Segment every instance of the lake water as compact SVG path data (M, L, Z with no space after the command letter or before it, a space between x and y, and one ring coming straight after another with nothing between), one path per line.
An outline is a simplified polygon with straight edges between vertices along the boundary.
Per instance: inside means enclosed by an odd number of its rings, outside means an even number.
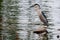
M19 40L60 40L60 38L57 38L58 35L60 37L60 27L59 26L60 26L60 0L37 0L37 1L36 0L3 0L3 2L2 2L2 9L1 12L3 13L3 26L4 26L3 34L6 36L5 39L2 40L12 40L12 39L9 39L9 36L11 36L12 34L10 34L8 33L8 28L10 27L8 25L15 25L13 27L16 27L18 29L16 31L18 33L19 36ZM36 3L38 3L41 6L41 10L44 11L45 15L47 16L48 21L49 25L47 29L48 33L46 34L46 36L41 36L40 38L38 35L33 33L34 30L35 30L42 25L42 22L39 19L38 15L37 15L37 12L34 10L34 8L29 8L32 5ZM9 24L9 22L11 23ZM38 26L37 24L39 24ZM21 30L22 28L23 30ZM8 19L10 19L8 20ZM32 31L33 30L33 31ZM3 38L4 38L4 37ZM13 39L14 39L14 38Z

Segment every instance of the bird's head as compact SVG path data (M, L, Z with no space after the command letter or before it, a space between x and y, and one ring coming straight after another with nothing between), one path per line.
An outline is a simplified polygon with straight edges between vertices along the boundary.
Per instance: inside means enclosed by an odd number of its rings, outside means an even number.
M30 8L35 7L35 8L39 8L40 10L40 5L38 4L33 4L35 5L30 6Z

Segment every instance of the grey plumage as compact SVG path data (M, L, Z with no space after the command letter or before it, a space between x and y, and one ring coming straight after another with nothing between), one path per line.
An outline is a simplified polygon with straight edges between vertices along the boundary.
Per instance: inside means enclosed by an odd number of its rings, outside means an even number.
M40 12L42 13L40 14L39 15L40 20L44 23L44 25L48 26L48 21L46 16L44 12ZM35 5L30 6L30 8L35 6L38 5L39 9L40 7L40 5L38 4L33 4Z

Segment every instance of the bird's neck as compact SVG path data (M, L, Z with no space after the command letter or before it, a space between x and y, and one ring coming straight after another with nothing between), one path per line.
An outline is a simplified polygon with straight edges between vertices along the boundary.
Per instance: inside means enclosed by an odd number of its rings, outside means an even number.
M39 16L42 15L41 10L42 9L35 8L36 11Z
M42 14L41 9L37 8L35 8L36 11L40 19L45 19L43 15Z

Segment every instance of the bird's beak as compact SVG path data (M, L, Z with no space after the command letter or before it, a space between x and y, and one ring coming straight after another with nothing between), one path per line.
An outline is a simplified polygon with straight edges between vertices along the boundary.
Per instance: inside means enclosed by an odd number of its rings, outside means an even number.
M29 7L31 8L35 6L33 5L31 6Z
M33 5L28 8L29 9L33 7L35 6Z

